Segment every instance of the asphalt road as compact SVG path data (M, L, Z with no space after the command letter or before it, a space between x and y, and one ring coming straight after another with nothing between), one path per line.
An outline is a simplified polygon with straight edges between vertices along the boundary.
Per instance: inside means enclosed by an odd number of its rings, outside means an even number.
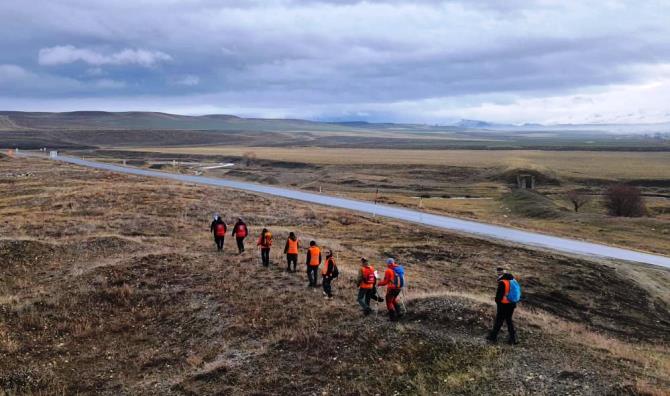
M87 167L121 173L173 180L183 182L229 188L267 194L312 203L356 211L425 225L485 238L490 238L577 255L629 261L670 268L670 257L651 254L599 244L558 237L511 228L455 218L446 216L430 214L403 208L375 204L368 202L257 184L209 177L184 175L127 167L58 155L57 160Z

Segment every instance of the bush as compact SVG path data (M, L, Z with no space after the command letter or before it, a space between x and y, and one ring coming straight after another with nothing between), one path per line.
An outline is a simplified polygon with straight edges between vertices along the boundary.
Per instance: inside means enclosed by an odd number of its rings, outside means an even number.
M614 216L631 217L639 217L644 215L646 211L644 202L639 188L632 186L621 184L610 186L606 191L604 199L604 205L610 215Z

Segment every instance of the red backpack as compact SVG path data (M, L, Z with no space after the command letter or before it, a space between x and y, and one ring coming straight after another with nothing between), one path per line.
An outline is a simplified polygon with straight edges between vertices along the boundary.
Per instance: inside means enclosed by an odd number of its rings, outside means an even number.
M226 233L226 228L224 224L222 223L217 223L215 226L215 236L220 237L224 237Z
M240 224L237 229L236 234L237 237L243 238L247 236L247 228L245 224Z

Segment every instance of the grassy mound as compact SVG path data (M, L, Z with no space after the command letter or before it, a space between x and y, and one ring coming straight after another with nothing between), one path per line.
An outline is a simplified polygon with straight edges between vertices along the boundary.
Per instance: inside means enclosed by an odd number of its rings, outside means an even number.
M531 218L546 219L558 218L565 215L566 211L558 206L550 199L542 195L532 191L526 190L516 190L502 196L501 200L511 211L514 215Z

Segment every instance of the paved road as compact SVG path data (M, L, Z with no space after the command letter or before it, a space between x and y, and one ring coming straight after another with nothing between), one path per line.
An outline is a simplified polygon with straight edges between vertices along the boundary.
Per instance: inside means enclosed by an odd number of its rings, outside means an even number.
M578 255L622 260L655 265L670 268L670 257L644 253L605 245L552 236L505 227L420 212L413 210L330 196L270 186L224 179L175 174L127 167L79 159L74 157L58 156L57 160L88 167L122 173L173 180L190 183L224 187L272 195L292 199L371 214L417 223L481 237L491 238Z

